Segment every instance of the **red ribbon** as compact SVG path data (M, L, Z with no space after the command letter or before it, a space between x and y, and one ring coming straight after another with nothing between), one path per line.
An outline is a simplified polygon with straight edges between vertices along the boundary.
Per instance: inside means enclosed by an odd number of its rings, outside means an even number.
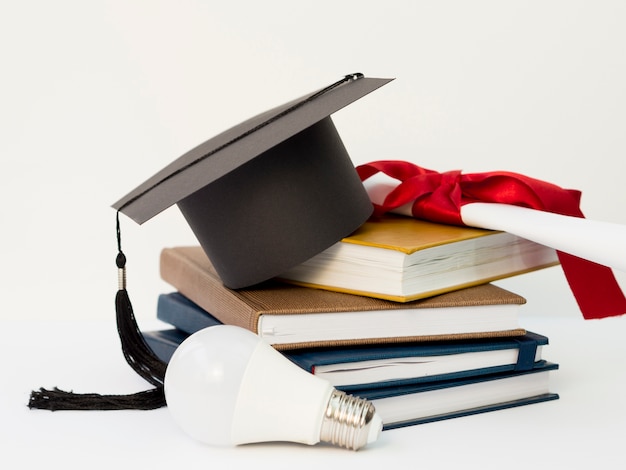
M561 188L553 184L511 172L499 171L485 173L463 174L458 170L441 173L423 168L409 162L399 161L377 161L358 166L356 169L362 181L379 172L399 180L400 184L389 193L382 204L374 204L375 214L379 215L405 205L412 203L412 214L417 218L447 224L464 225L461 216L461 207L466 204L476 202L502 203L570 216L585 217L579 207L581 191ZM626 300L610 268L557 250L558 257L569 285L585 319L597 319L626 313Z

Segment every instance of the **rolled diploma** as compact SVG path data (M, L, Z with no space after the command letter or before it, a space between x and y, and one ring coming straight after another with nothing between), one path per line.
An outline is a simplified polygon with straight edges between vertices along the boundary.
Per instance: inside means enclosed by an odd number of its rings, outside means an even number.
M618 224L556 214L511 205L492 203L470 203L461 207L461 218L466 225L481 228L505 231L546 246L611 268L626 272L626 226Z
M474 227L508 232L520 237L587 260L618 270L626 272L626 225L617 224L561 215L510 205L494 203L471 203L461 206L461 216L464 224ZM366 180L365 187L373 202L383 203L384 197L396 186L385 182ZM410 203L393 211L395 213L412 216Z

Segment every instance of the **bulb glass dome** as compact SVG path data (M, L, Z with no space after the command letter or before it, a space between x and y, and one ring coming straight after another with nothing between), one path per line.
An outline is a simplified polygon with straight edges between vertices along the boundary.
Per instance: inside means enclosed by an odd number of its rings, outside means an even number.
M167 367L164 384L167 405L175 421L193 438L212 445L223 446L258 442L287 441L316 445L321 440L354 449L376 440L383 424L370 402L338 391L327 381L314 376L294 364L252 332L236 326L220 325L207 328L190 336L177 348Z

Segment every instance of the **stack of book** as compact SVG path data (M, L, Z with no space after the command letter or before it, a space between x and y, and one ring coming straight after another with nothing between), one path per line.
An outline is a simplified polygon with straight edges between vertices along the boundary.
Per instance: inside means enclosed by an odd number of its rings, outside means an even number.
M235 290L225 288L200 246L164 248L160 260L161 277L174 288L158 297L157 318L171 326L163 330L143 332L148 345L166 362L185 337L203 328L223 323L247 328L262 337L298 366L332 383L338 389L371 400L383 420L384 429L388 429L557 399L558 395L550 390L550 373L559 367L543 358L547 337L526 330L520 325L519 308L527 302L522 296L493 285L492 281L558 264L554 250L504 232L437 224L403 216L389 215L367 222L352 235L280 277L251 288Z

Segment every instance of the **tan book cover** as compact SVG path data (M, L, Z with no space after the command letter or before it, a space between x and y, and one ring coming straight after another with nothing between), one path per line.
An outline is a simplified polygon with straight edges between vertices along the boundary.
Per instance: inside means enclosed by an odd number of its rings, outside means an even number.
M387 214L379 218L369 220L352 234L314 257L280 275L282 280L304 286L384 299L399 302L407 302L493 281L557 265L558 259L555 250L506 232L435 223L399 215Z
M224 287L204 251L198 246L163 248L160 259L161 278L182 294L225 324L237 325L259 334L277 349L290 349L302 347L366 344L424 340L434 340L523 335L525 331L518 323L519 306L526 302L523 297L493 285L486 284L412 302L400 303L374 298L303 287L274 280L250 288L235 290Z

